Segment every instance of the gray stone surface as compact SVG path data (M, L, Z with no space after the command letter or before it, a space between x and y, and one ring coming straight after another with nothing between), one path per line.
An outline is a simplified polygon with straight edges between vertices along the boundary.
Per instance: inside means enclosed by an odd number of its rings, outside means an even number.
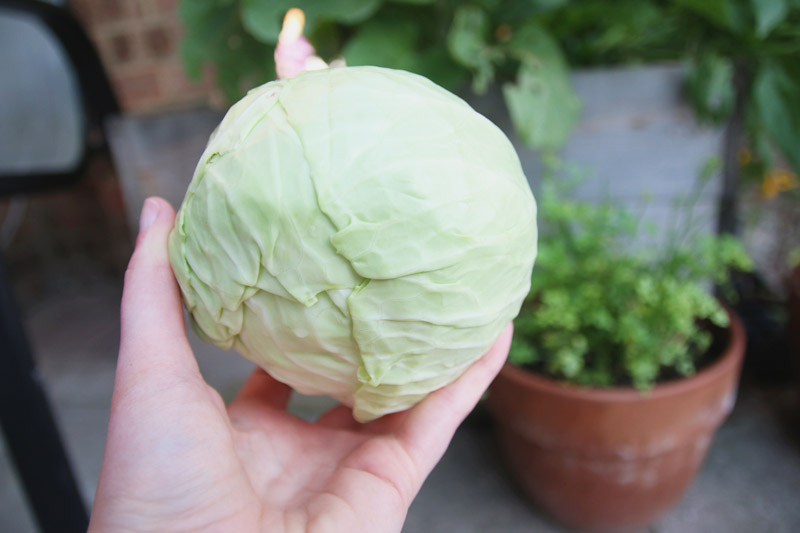
M177 208L183 199L198 160L204 149L211 133L222 118L221 112L206 110L196 110L169 113L156 116L142 117L123 116L112 119L107 126L110 145L119 176L131 228L138 228L138 218L142 203L149 196L161 196Z
M678 507L649 530L657 533L753 532L792 533L800 531L800 402L800 386L776 388L744 387L734 413L719 432L702 471ZM87 291L58 294L26 313L25 322L85 500L92 501L101 463L118 345L120 280L110 280ZM487 421L478 411L457 433L446 455L430 476L412 506L404 529L405 533L496 532L563 532L521 497L506 472ZM189 335L204 376L229 402L253 367L236 353L224 353ZM6 453L0 445L0 532L27 533L35 530ZM333 405L329 400L299 396L292 398L291 411L310 419Z
M797 504L800 493L800 387L767 389L743 386L738 403L731 416L718 433L699 475L678 506L647 530L651 533L699 533L712 532L739 533L764 532L787 533L800 531L800 508ZM517 490L504 465L489 425L465 425L458 432L446 455L427 481L411 508L404 532L409 533L432 533L457 531L465 533L534 531L544 533L561 533L567 531L542 516Z
M694 194L698 176L708 161L720 153L722 136L721 129L703 127L694 120L691 110L683 97L684 69L677 65L657 65L627 68L578 71L572 75L572 83L583 104L581 119L558 156L571 168L569 174L580 176L583 181L574 192L576 197L589 201L608 200L625 207L649 224L662 229L685 223L687 212L673 212L674 201L687 197L696 197L692 227L699 231L712 231L715 226L717 200L721 182L718 172L698 194ZM499 89L495 89L483 96L467 98L475 109L489 118L507 132L514 132ZM540 159L512 133L510 137L518 152L524 170L533 189L537 191L542 178ZM637 243L664 244L663 230L653 238L643 234Z

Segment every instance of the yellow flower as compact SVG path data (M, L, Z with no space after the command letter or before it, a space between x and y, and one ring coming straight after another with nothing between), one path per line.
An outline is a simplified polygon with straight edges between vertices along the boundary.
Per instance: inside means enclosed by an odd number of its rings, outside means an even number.
M508 24L502 24L497 27L495 31L495 35L496 39L500 42L508 42L513 35L513 31L512 27Z
M781 193L792 189L798 185L797 177L794 173L782 168L777 168L771 170L766 174L762 183L761 191L764 198L769 200Z
M752 160L752 156L750 150L746 148L741 148L737 154L737 158L738 162L741 166L745 166L749 164Z

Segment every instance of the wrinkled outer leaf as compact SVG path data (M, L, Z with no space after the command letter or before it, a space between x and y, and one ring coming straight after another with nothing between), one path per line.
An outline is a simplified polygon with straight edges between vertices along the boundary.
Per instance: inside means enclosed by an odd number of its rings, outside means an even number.
M273 44L277 42L283 17L288 10L293 7L301 8L305 13L307 26L313 29L319 20L332 20L348 24L356 23L366 19L377 11L383 0L242 0L242 18L245 28L256 38L263 42Z
M503 92L514 126L523 141L531 148L545 150L554 150L561 147L579 118L581 105L579 99L572 89L568 75L568 68L557 45L546 31L535 25L528 25L516 32L508 45L510 50L520 61L516 83L504 84Z
M756 22L756 33L761 37L767 36L772 29L783 21L787 13L788 7L785 0L752 0L752 4Z
M781 150L796 172L800 172L800 72L793 60L782 62L771 62L764 64L758 72L754 84L754 109L759 117L759 121L773 141Z

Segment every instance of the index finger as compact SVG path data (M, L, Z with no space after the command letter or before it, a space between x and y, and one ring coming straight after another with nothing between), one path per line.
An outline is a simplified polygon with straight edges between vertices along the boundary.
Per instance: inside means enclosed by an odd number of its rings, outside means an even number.
M396 433L398 439L416 464L425 475L430 472L445 452L457 428L476 405L485 391L502 368L508 354L513 333L513 324L509 323L507 327L484 356L473 364L464 374L451 384L432 393L409 411L407 416Z
M126 272L121 309L121 339L117 373L118 384L122 384L133 377L148 374L168 376L180 375L198 377L199 370L185 334L183 308L179 288L173 275L168 256L167 241L174 222L175 214L170 204L161 198L150 198L145 201L140 222L141 227L134 252Z

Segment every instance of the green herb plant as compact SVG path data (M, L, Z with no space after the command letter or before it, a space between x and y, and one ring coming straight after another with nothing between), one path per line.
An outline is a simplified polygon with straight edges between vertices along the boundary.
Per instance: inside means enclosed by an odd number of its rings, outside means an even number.
M724 284L730 268L748 270L752 263L735 237L703 235L696 231L692 214L698 191L679 201L674 210L682 222L667 230L662 246L631 246L632 241L648 238L648 229L636 215L609 202L593 203L573 199L563 181L551 176L544 180L539 194L540 222L539 253L532 277L531 290L515 323L515 335L509 358L511 362L561 380L584 386L632 386L646 390L665 376L688 376L696 371L698 361L711 345L713 335L702 321L722 327L728 326L728 314L709 290L712 283ZM708 165L698 187L714 172L715 165Z

